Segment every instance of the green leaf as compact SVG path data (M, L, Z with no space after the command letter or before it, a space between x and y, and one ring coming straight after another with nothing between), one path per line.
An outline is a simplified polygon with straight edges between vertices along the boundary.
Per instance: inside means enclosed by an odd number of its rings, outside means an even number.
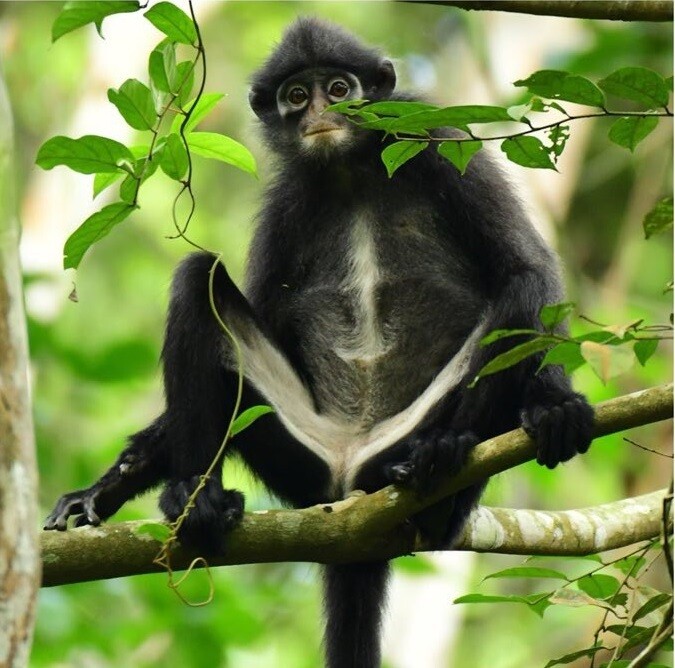
M155 149L151 160L144 157L136 161L134 171L135 174L141 176L141 184L151 177L156 171L161 161L165 146L164 142L160 147Z
M584 77L557 70L542 70L536 72L526 79L514 82L514 86L525 87L532 93L548 99L557 99L597 107L603 107L605 103L602 91L593 83Z
M39 149L36 162L41 167L48 170L58 165L64 165L77 172L85 174L115 172L121 169L121 165L126 165L130 169L134 159L129 149L122 144L109 138L93 135L87 135L77 139L73 139L62 136L57 136L50 139Z
M97 173L94 177L93 190L93 198L95 198L103 191L125 175L126 172L118 171L116 172ZM146 145L136 145L129 148L136 161L133 170L135 175L143 172L143 168L139 168L139 158L147 156L150 147ZM145 180L152 174L147 172L142 179ZM155 172L152 168L149 172Z
M549 599L552 604L557 605L561 605L569 607L574 607L597 606L598 602L584 592L570 589L559 589L551 595Z
M669 99L668 85L662 76L655 71L642 67L625 67L614 72L604 79L598 82L599 86L607 93L645 105L650 109L667 106Z
M459 597L453 601L454 604L477 603L527 603L526 599L522 596L508 595L510 596L474 594L469 594Z
M136 208L124 202L119 202L108 205L85 220L83 224L69 236L64 247L64 269L77 268L89 247L108 234L112 228L124 220Z
M515 105L507 108L507 112L512 120L519 121L523 119L533 110L532 105L534 100L539 98L532 98L527 104ZM544 111L544 109L540 109L540 111Z
M461 174L465 173L467 166L473 155L481 149L483 145L481 141L450 141L439 144L438 149L439 154L447 159L458 169Z
M177 134L169 134L166 138L166 144L161 154L160 167L165 174L176 181L180 181L188 170L189 162L186 150L182 140Z
M568 580L567 576L562 572L550 569L537 567L514 567L506 569L487 575L484 580L495 578L518 578L522 577L529 578L543 578Z
M233 424L230 432L230 436L234 436L246 429L254 422L263 415L273 412L275 411L271 406L263 405L257 405L249 408L238 415Z
M196 103L194 99L183 106L187 110L191 110L190 117L185 127L184 132L186 134L193 131L195 127L199 124L218 103L225 95L218 93L203 94ZM179 134L181 125L185 117L182 115L178 115L173 118L171 128L171 132Z
M506 139L501 145L501 149L506 155L509 160L519 165L531 168L542 168L555 170L555 166L551 160L547 151L540 140L532 136L520 136Z
M633 625L629 626L621 624L614 624L606 627L606 630L618 636L622 636L628 640L621 649L624 652L629 649L640 645L648 641L653 635L658 626L645 627Z
M545 609L550 606L547 601L548 593L543 594L533 594L526 597L513 595L502 596L496 595L469 594L458 598L453 601L454 604L477 603L518 603L526 605L532 611L539 616L542 616Z
M488 345L505 338L522 335L538 336L542 333L533 329L498 329L492 331L480 340L480 345L484 346Z
M633 152L639 143L647 137L658 125L658 119L655 117L642 117L632 116L619 118L611 126L608 135L610 140L618 145L628 149Z
M191 45L197 42L197 33L193 21L185 12L175 5L169 2L160 2L149 9L144 15L155 27L166 35L170 39L175 42Z
M93 190L93 198L95 198L104 190L121 178L125 173L121 171L115 171L117 172L96 173L94 177Z
M437 106L419 102L401 101L384 101L368 104L364 109L365 111L376 114L380 116L391 117L395 117L408 116L415 113L433 111L439 110Z
M672 597L670 594L660 593L643 604L636 612L633 616L633 623L655 611L659 608L671 601Z
M140 7L140 3L135 0L116 0L98 1L77 0L66 2L53 24L52 29L52 43L64 35L90 23L95 23L99 32L103 19L110 15L137 11Z
M546 305L540 310L539 317L540 321L546 330L552 331L568 317L574 310L576 304L572 302L563 302L554 304Z
M551 128L547 134L550 142L549 151L553 154L555 159L561 156L563 152L570 135L570 130L568 125L558 125Z
M191 93L194 83L194 77L195 63L192 61L184 61L177 64L176 69L176 78L178 95L176 99L176 105L181 108L185 105L186 101Z
M353 100L348 100L327 106L324 111L341 113L348 116L359 115L360 111L363 106L368 104L368 100L360 99Z
M456 106L419 112L403 116L391 122L389 128L390 132L402 132L426 130L450 126L460 129L474 123L483 123L513 121L506 109L502 107L482 105L468 105L466 106Z
M207 158L219 160L232 165L257 177L257 169L255 159L246 147L231 138L221 134L209 132L192 132L186 137L190 151Z
M129 79L123 83L118 90L112 88L108 90L108 100L114 104L127 123L133 128L140 130L149 130L153 128L157 120L157 116L151 90L141 82L135 79Z
M613 567L619 570L625 575L629 575L635 576L647 562L643 556L630 556L613 563Z
M591 341L596 343L615 344L621 340L614 333L609 331L605 328L599 330L595 330L573 337L573 340L578 342Z
M525 596L529 609L540 617L543 618L545 611L553 605L549 600L550 592L543 594L533 594Z
M150 54L148 68L151 82L156 89L163 92L168 93L176 92L177 85L176 78L176 60L175 47L173 43L166 41L162 41Z
M427 557L423 555L408 555L397 558L392 562L396 570L414 576L438 574L438 569L434 563Z
M585 362L580 350L580 344L573 342L562 342L547 352L541 363L540 368L549 365L559 365L563 366L565 374L569 375L584 364Z
M428 142L422 141L399 141L391 144L382 151L381 157L382 161L386 168L390 179L397 169L421 152L428 146Z
M643 229L645 233L645 238L648 239L653 235L672 230L673 226L673 198L669 197L661 200L656 205L645 217L643 221Z
M545 666L545 668L550 668L553 666L571 663L581 658L594 656L598 651L611 649L597 644L596 646L577 651L549 661Z
M556 339L548 336L540 336L540 337L516 346L505 352L495 357L482 368L470 385L471 388L476 384L478 380L486 376L511 367L525 359L548 348L555 343L557 343Z
M621 374L629 370L633 365L635 358L633 351L626 347L608 345L591 341L583 341L581 344L581 355L589 364L593 370L603 383L607 383L608 380Z
M624 592L620 592L612 596L608 601L609 605L614 608L621 607L627 607L628 599L628 594Z
M139 187L139 179L129 174L124 180L120 186L119 193L120 199L130 205L134 205Z
M616 578L612 576L601 574L591 574L581 578L576 582L579 589L595 599L602 600L608 599L615 595L619 590L621 586L620 582Z
M641 366L645 366L646 362L654 355L658 347L659 341L656 339L643 339L635 341L633 348L634 353Z
M147 535L159 542L165 542L171 536L171 530L167 525L158 523L145 523L135 529L134 533L138 535Z

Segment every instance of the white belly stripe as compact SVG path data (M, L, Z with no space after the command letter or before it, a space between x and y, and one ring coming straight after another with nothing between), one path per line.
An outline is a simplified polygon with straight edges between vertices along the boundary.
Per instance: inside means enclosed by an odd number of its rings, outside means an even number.
M473 331L462 347L416 400L404 410L366 430L344 418L316 413L311 395L287 360L267 338L257 332L244 343L243 337L239 337L243 355L245 376L266 398L274 408L280 420L292 435L314 453L326 462L332 472L335 485L343 480L348 490L359 468L369 459L412 432L432 407L460 382L467 372L469 363L475 347L485 334L482 321Z
M475 347L485 333L484 321L480 321L457 353L440 371L418 398L402 411L368 428L358 417L348 417L339 410L317 413L312 396L284 355L259 331L238 334L234 325L233 329L242 347L245 377L265 396L290 434L323 460L330 467L334 489L351 489L359 469L371 458L411 433L423 420L432 408L466 376ZM345 338L334 352L347 363L359 363L360 369L367 369L388 351L378 319L377 289L382 279L372 228L364 214L354 222L351 234L347 276L340 286L341 291L351 296L357 324L356 330Z

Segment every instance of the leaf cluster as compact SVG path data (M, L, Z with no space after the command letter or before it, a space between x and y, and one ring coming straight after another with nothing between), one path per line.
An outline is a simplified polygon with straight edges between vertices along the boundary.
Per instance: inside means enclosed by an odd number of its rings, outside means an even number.
M572 337L563 332L562 326L567 317L573 312L575 305L572 301L544 306L539 315L542 329L502 329L492 331L481 340L481 345L487 346L508 338L527 339L498 354L479 371L472 384L476 384L481 378L509 368L536 354L540 358L539 369L549 365L561 365L566 374L570 374L587 363L603 383L629 370L636 361L643 366L657 351L660 341L672 339L673 323L660 325L645 325L643 320L617 325L601 325L595 322L596 328L577 336Z
M561 584L558 588L527 595L487 595L474 593L463 596L453 601L458 604L475 603L517 603L525 606L541 618L551 606L579 608L597 608L604 611L603 623L597 629L592 645L551 660L546 664L546 668L571 663L583 658L590 658L592 666L599 652L612 652L611 659L601 664L600 668L620 668L629 665L629 661L623 658L629 651L646 646L657 633L664 618L664 607L668 605L672 609L673 598L671 592L660 592L639 582L653 561L661 555L661 543L655 539L626 555L606 562L597 554L583 557L557 557L559 561L574 570L581 560L592 560L596 565L580 575L571 575L563 570L529 565L536 557L528 558L526 565L505 569L488 575L484 580L509 579L558 580ZM661 644L662 649L672 649L672 643L668 641ZM649 663L650 668L661 668L655 663ZM617 623L607 623L611 616Z
M194 130L224 96L204 93L205 57L197 25L184 11L169 2L159 2L145 12L144 17L165 36L150 54L148 61L148 84L130 78L118 88L108 90L108 99L131 128L147 135L147 141L130 147L108 137L89 135L75 139L62 136L52 137L40 147L36 161L41 168L48 169L61 165L83 174L94 174L93 192L94 198L120 180L118 200L108 204L87 218L69 237L64 248L64 268L77 268L87 250L139 207L139 193L142 185L160 169L167 176L183 185L176 199L186 190L191 195L192 154L223 162L256 176L256 161L247 148L228 136L212 132L201 132ZM54 41L71 31L91 23L100 31L103 20L110 15L141 10L139 2L67 2L54 23L52 35ZM176 45L185 45L193 50L192 58L178 61ZM190 99L195 83L195 72L201 59L202 75L196 96ZM176 225L183 233L189 220Z
M657 127L660 118L673 116L668 106L673 80L645 67L624 67L595 83L582 76L556 70L540 70L513 85L527 89L532 96L527 104L509 107L482 105L451 106L442 108L417 102L392 101L369 103L364 100L342 102L331 106L330 110L344 113L361 128L381 131L395 140L382 151L382 159L390 177L399 168L433 143L437 143L437 152L464 174L472 157L482 148L485 141L501 141L501 149L509 160L524 167L555 170L557 161L564 151L570 133L569 122L586 118L614 118L608 136L611 141L632 151ZM476 132L475 126L494 126L494 124L519 125L514 131L503 134L491 135ZM644 111L608 109L607 98L619 100L622 104L643 107ZM592 111L571 113L559 103L564 102L591 107ZM450 136L439 128L453 128L460 132ZM547 122L535 124L534 118L541 119L542 114L547 116ZM557 120L548 121L553 114Z

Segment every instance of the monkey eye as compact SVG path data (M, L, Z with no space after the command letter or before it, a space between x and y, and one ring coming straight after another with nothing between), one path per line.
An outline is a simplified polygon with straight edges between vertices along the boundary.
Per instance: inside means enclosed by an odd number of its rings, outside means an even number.
M308 99L308 95L307 91L303 88L299 86L295 86L289 91L287 95L287 99L290 104L294 106L300 106L304 104Z
M350 87L345 81L341 79L337 79L332 82L329 86L328 91L329 96L335 98L344 98L350 91Z

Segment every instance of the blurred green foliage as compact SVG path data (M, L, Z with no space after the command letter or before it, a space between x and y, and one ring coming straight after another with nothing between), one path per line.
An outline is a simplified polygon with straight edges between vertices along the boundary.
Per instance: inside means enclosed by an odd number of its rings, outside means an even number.
M163 176L146 185L139 210L92 250L77 274L78 305L65 299L71 287L60 270L61 247L41 249L54 261L31 257L35 243L24 254L43 513L62 492L90 484L113 460L129 434L144 426L162 408L158 359L172 266L189 250L181 241L165 239L172 231L170 208L176 185ZM436 101L449 104L493 103L507 105L523 102L516 88L504 99L471 100L464 91L474 78L482 77L487 89L495 92L499 57L488 47L494 37L494 17L439 7L397 3L275 2L198 3L208 61L207 91L226 93L203 129L226 133L251 147L261 167L261 181L223 165L195 158L194 184L198 207L189 232L198 242L220 251L235 280L241 279L255 211L272 166L256 138L246 100L248 75L263 61L285 25L299 14L315 14L338 21L394 56L403 85L417 87ZM205 666L314 668L319 664L320 610L316 566L283 564L214 570L215 602L204 608L186 608L167 588L163 575L70 586L41 591L32 666ZM650 323L667 322L672 297L662 291L672 276L672 241L666 235L643 241L641 218L659 199L672 193L672 133L663 123L632 155L607 140L607 126L589 124L586 143L569 191L569 205L554 220L557 245L566 268L569 297L592 319L613 325L645 317ZM47 2L5 2L0 4L0 55L13 106L17 138L17 169L24 220L40 227L36 210L59 205L41 201L34 161L38 146L52 135L69 133L87 95L106 105L105 90L87 68L93 41L99 39L91 27L69 34L51 46L51 25L61 5ZM665 486L671 466L613 436L597 440L590 453L551 474L530 463L491 482L484 503L549 509L586 506ZM541 621L527 611L512 610L506 615L488 606L466 606L453 665L498 668L544 665L549 657L571 651L598 620L596 613L555 609ZM672 26L574 21L579 27L574 49L549 49L531 69L560 68L596 79L624 65L644 65L669 76L672 65ZM670 378L671 355L664 345L648 364L603 386L588 368L575 373L575 384L595 402ZM226 470L228 484L245 489L250 510L274 504L235 463ZM522 559L483 554L465 591L473 591L482 575L519 564ZM632 432L633 441L664 450L670 441L669 427L661 425ZM115 520L158 516L153 494L123 507ZM528 583L495 581L490 592L529 595ZM199 573L188 582L198 599L208 585ZM63 241L80 220L62 220ZM146 61L134 72L125 72L113 86L143 71ZM519 17L532 31L540 18ZM532 72L512 71L511 82ZM403 577L415 575L406 564Z

